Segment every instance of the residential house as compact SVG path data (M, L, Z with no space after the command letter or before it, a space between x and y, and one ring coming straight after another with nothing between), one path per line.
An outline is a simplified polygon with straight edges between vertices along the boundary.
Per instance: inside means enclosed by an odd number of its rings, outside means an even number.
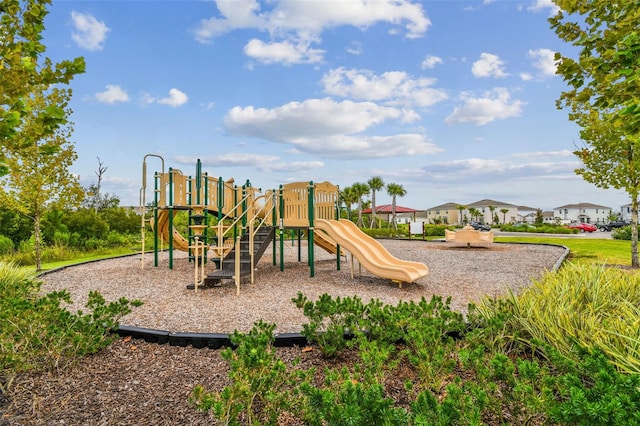
M554 208L555 220L562 224L568 224L572 222L577 222L597 224L605 223L609 223L609 217L612 212L611 207L588 203L579 203L575 204L569 204L557 207Z
M536 220L537 214L538 209L536 208L525 206L517 206L517 221L520 222L533 224Z
M501 224L506 223L516 223L518 220L518 206L509 203L488 199L485 199L468 204L464 215L468 216L470 221L472 219L469 214L469 209L474 208L480 212L480 215L477 219L481 222L490 224L497 223Z
M426 210L426 215L427 223L457 224L461 223L459 220L459 215L460 211L457 209L460 204L449 202L444 204L433 207Z
M631 204L625 204L620 207L620 211L618 214L620 217L620 219L629 222L633 221L632 220L632 213Z

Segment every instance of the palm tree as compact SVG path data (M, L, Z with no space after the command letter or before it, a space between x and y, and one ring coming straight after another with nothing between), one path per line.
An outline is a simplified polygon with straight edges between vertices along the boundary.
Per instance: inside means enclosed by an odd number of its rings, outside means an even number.
M463 223L463 213L467 208L467 206L465 205L458 205L457 208L459 211L459 224L462 225Z
M390 183L386 185L387 190L387 194L392 197L392 223L395 229L397 229L396 212L396 197L401 197L405 196L407 192L402 186L401 184Z
M339 194L340 202L341 205L344 204L347 210L347 216L350 221L351 219L351 209L352 205L356 203L357 199L354 192L352 187L349 186L342 189Z
M384 188L384 184L383 179L379 176L375 176L370 178L367 182L371 191L371 208L372 210L370 227L373 228L375 223L377 226L376 215L376 192L381 190Z
M470 215L473 220L477 221L480 214L480 211L477 209L473 207L468 209Z
M365 183L357 182L352 184L351 188L354 193L354 197L356 197L358 213L358 218L357 225L361 227L363 226L362 215L362 197L368 194L370 190L368 185Z
M503 208L499 211L502 213L503 213L503 224L506 224L506 213L510 212L509 211L509 209L505 208Z
M492 205L489 205L488 207L491 213L491 224L494 224L494 213L496 209L496 207Z

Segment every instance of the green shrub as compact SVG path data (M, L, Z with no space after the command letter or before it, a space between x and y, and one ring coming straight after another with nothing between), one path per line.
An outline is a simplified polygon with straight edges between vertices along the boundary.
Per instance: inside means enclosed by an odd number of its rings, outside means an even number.
M534 348L541 342L546 343L557 349L559 353L571 359L576 359L576 352L585 348L589 350L600 350L622 371L636 374L640 373L640 291L640 276L617 269L599 265L585 265L569 264L556 273L548 273L518 296L511 294L501 301L487 299L478 309L486 318L502 311L507 318L507 324L514 338L528 342Z
M608 361L607 357L599 351L581 353L580 358L581 362L573 364L564 364L570 371L558 378L558 396L550 401L547 409L550 419L561 424L590 425L640 425L640 374L622 374Z
M129 237L112 231L107 235L106 246L111 248L122 247L129 245L130 241Z
M236 349L228 348L224 349L221 354L230 367L229 377L232 383L219 392L208 392L201 384L194 388L189 399L200 411L212 411L217 418L227 425L248 424L278 424L278 416L296 406L295 390L299 384L295 374L288 373L284 362L276 357L276 352L273 346L273 332L275 325L257 321L247 335L236 331L231 337L232 344L237 345Z
M131 302L124 298L109 303L97 292L88 293L87 313L80 311L72 313L60 305L71 302L68 292L60 291L40 296L39 292L41 283L33 275L6 263L0 262L0 352L0 391L4 392L10 388L17 374L29 370L55 368L74 361L75 357L95 352L109 344L114 336L110 332L118 327L118 319L130 312L132 306L139 306L141 302L135 301Z
M5 255L10 254L13 252L14 248L13 241L9 238L3 235L0 235L0 255Z
M612 230L612 238L622 240L631 240L631 236L632 230L631 226L625 226L623 227L617 228ZM638 229L640 233L640 226Z

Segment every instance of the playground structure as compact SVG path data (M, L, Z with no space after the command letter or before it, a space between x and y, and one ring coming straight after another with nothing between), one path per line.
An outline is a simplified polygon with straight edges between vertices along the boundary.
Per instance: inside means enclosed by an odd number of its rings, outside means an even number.
M373 274L390 279L401 286L403 282L411 283L427 275L429 270L424 264L404 261L391 256L381 244L365 234L349 220L338 220L338 187L330 183L299 182L286 184L264 192L247 181L240 187L231 179L225 181L202 172L200 159L197 161L195 176L187 176L180 170L171 168L165 173L163 158L149 153L143 161L143 182L140 192L140 205L143 212L146 208L146 160L150 155L162 159L162 171L154 174L154 198L151 205L152 217L148 220L153 232L154 267L159 265L158 255L166 242L169 256L169 268L173 268L173 250L189 252L189 259L194 261L194 288L219 285L222 280L233 279L239 295L241 277L250 275L250 282L254 282L256 265L269 244L273 244L272 261L275 266L279 252L280 271L284 270L284 253L285 229L297 231L299 240L301 232L306 232L310 276L314 277L314 244L336 256L337 269L341 268L342 248L351 253L353 274L353 258ZM174 216L181 211L188 212L188 234L183 236L174 225ZM146 221L143 213L142 224L142 265L144 269ZM216 268L205 276L205 265L210 258ZM298 257L300 261L300 243Z
M445 241L468 247L475 246L481 246L485 247L492 243L494 238L493 230L484 232L475 229L467 224L462 230L452 231L445 229Z

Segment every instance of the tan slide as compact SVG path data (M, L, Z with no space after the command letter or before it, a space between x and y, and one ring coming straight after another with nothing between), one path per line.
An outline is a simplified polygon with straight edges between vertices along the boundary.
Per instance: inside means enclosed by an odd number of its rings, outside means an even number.
M158 210L158 232L161 234L164 241L168 242L170 237L169 230L169 210ZM185 251L189 251L189 244L188 240L183 237L174 227L172 235L173 241L173 248L178 250ZM174 215L176 212L174 210ZM151 223L153 226L153 221Z
M351 253L360 263L366 269L373 274L380 277L390 279L396 282L403 282L412 283L428 275L428 267L422 263L402 260L391 255L381 243L364 233L352 222L348 220L328 220L318 219L315 224L316 228L327 233L331 239Z

